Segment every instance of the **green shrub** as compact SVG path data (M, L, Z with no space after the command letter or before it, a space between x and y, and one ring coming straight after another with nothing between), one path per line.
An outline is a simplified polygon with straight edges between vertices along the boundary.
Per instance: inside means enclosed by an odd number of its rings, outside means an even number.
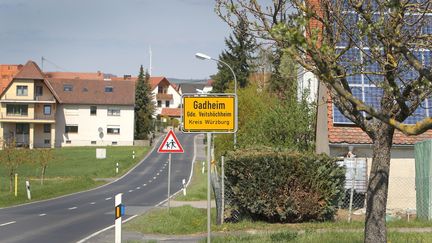
M246 150L239 150L228 153L226 161L226 189L232 196L233 202L243 216L248 216L256 220L263 220L271 222L287 222L320 221L333 219L339 202L343 194L344 176L344 168L338 166L335 160L325 155L306 154L297 152L277 151L266 149L255 150L250 149Z

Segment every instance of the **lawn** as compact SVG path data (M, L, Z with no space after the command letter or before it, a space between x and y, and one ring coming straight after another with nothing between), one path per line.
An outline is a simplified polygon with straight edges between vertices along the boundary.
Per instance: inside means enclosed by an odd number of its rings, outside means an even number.
M96 187L105 183L110 180L94 180L98 178L112 178L120 176L131 168L144 157L149 150L149 147L127 146L129 147L115 146L110 146L106 148L107 159L96 159L96 147L77 147L61 148L55 149L53 162L49 163L47 168L45 181L43 187L40 183L40 177L41 167L35 164L27 163L19 167L17 171L18 175L18 195L16 198L14 194L9 192L9 178L6 169L0 165L0 207L3 207L28 202L25 189L25 178L30 181L31 192L33 201L50 198L75 192ZM119 165L119 172L116 176L115 165L118 161ZM132 151L135 151L136 158L132 160Z
M192 201L207 200L207 167L205 163L205 172L203 175L202 170L202 162L197 160L194 164L193 175L190 183L188 187L187 188L187 195L183 197L183 193L178 195L175 200L182 201ZM213 198L213 194L212 192L212 196Z

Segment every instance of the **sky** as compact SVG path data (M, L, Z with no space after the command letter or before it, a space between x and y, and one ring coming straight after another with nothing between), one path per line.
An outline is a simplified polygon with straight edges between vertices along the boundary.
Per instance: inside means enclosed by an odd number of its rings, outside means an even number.
M148 70L150 61L149 54L150 46L152 51L152 76L161 76L184 79L199 79L208 78L218 70L215 62L196 59L193 54L201 52L216 58L225 49L224 40L231 32L227 24L214 13L214 0L36 0L0 0L0 64L24 64L31 59L41 66L41 57L45 57L44 71L92 72L100 71L121 76L125 74L137 75L141 64Z

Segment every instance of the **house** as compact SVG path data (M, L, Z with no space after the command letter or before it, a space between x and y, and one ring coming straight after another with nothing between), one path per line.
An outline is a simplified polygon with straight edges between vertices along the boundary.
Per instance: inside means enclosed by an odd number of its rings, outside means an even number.
M7 87L10 81L12 81L13 78L19 71L23 66L21 65L3 64L1 64L0 67L0 92L2 92L3 91L5 87Z
M156 107L154 117L155 118L163 122L167 122L169 117L170 118L180 119L181 111L180 107L181 103L181 96L178 90L178 86L173 83L170 83L166 77L150 77L150 85L152 92L153 96L153 100ZM136 82L138 78L130 75L125 75L122 77L117 77L111 78L111 80L122 81L131 81Z
M134 132L134 83L129 81L113 81L78 79L69 79L47 78L34 61L28 61L21 69L0 95L0 140L15 139L18 145L27 146L31 148L48 147L104 145L132 145Z

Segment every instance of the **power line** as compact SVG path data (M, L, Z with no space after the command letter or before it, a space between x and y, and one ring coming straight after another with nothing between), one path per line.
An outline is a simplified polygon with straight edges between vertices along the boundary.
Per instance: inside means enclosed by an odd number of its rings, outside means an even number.
M62 70L63 71L67 71L65 72L69 71L65 69L51 61L42 56L41 58L42 64L41 63L42 71L44 71L44 62L48 62L49 63L58 69Z

